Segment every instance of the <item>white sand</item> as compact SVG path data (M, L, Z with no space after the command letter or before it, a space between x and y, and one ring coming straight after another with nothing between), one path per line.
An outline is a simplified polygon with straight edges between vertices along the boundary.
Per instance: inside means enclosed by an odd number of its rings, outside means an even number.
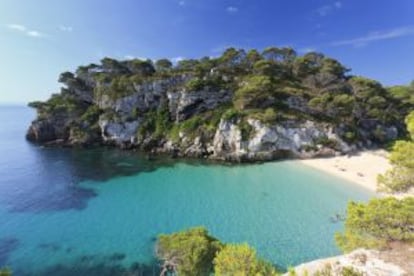
M376 150L374 151L363 151L351 156L343 156L327 158L300 160L301 163L314 168L343 178L358 184L370 190L375 191L377 190L377 175L386 172L391 166L387 160L388 153L383 150Z

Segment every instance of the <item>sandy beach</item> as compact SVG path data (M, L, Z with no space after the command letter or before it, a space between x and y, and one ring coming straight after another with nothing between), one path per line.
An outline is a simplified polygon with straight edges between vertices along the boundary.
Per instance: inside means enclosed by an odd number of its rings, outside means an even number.
M383 173L392 167L389 163L387 158L388 154L385 150L372 150L370 151L365 151L357 153L351 156L347 156L347 155L329 158L323 158L300 160L301 163L314 168L343 178L363 186L368 189L376 192L377 188L377 175Z

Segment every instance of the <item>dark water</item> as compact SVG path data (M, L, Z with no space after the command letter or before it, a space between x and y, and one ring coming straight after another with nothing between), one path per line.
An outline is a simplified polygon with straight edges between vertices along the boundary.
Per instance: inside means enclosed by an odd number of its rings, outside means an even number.
M0 119L2 123L0 130L0 266L6 265L11 267L16 275L126 275L157 275L158 265L153 256L154 241L159 233L167 233L198 225L204 225L216 236L226 242L247 242L256 248L259 254L279 266L286 267L316 258L330 256L338 253L333 241L334 232L342 229L343 225L330 223L329 216L344 212L348 199L367 199L371 193L352 184L302 166L294 162L284 162L245 166L226 166L195 161L190 162L176 161L160 158L149 161L142 154L108 149L64 149L39 147L26 142L24 136L28 124L34 117L34 112L24 107L0 107Z

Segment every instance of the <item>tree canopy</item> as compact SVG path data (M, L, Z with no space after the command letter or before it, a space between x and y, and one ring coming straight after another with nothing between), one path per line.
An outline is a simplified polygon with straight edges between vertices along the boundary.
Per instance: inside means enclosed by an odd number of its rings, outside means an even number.
M0 276L11 276L12 274L11 270L7 268L0 268Z
M387 243L396 241L405 242L410 242L414 241L414 197L409 197L400 200L393 197L378 199L373 199L366 203L349 202L347 209L347 215L345 223L345 229L343 233L337 233L335 237L337 243L340 248L346 252L362 247L369 248L383 248L387 246Z
M268 276L277 275L277 273L273 266L265 261L258 258L255 250L246 244L226 244L223 249L218 252L214 260L214 271L216 276L238 275L245 276L249 275L264 276Z
M154 123L152 118L147 114L157 114L166 101L169 105L169 116L165 116L167 128L156 132L157 140L170 138L170 130L181 129L181 123L186 124L201 123L193 128L204 142L209 140L217 127L222 115L233 112L235 122L242 129L248 129L247 118L256 119L266 124L270 122L297 122L306 120L328 123L340 137L348 142L365 146L372 144L383 145L404 134L403 119L414 107L414 85L400 86L385 88L377 81L358 76L353 76L348 68L335 59L314 51L300 56L292 48L271 46L261 51L240 49L232 47L227 49L218 57L203 57L199 59L183 59L176 63L164 58L159 60L141 59L118 60L110 58L101 59L101 63L81 66L74 72L63 72L58 79L64 86L59 94L54 94L47 102L34 102L29 105L37 109L40 118L64 117L65 111L71 121L68 125L68 134L73 127L80 128L98 124L99 116L82 115L90 110L88 105L94 105L101 109L97 114L109 118L123 120L141 120L140 125L155 131ZM175 106L176 92L184 93L201 92L212 93L211 99L204 95L190 107L179 111L187 112L190 116L177 116ZM143 103L142 108L138 105L126 114L120 109L114 108L115 102L133 95ZM143 137L140 130L135 141L150 141L149 137ZM199 129L213 117L214 123L209 124L206 131ZM157 101L160 103L145 107L147 102ZM82 118L94 119L97 121L85 123ZM153 96L147 91L157 91L157 95ZM211 104L220 101L220 107Z
M414 110L406 118L405 123L406 121L407 128L409 135L410 140L406 141L397 141L394 145L390 154L389 161L393 167L384 174L378 176L378 187L380 191L391 192L404 192L414 187Z
M209 235L208 231L202 227L196 227L188 230L175 233L168 235L163 234L158 237L157 248L157 257L167 263L175 265L179 275L187 276L198 275L208 275L213 269L212 263L215 255L222 245L217 239Z
M223 244L218 240L210 235L204 227L195 227L187 230L167 235L160 235L158 238L156 254L158 258L163 261L163 266L174 267L175 271L180 275L209 275L214 272L214 275L238 275L243 276L258 275L268 276L277 275L275 268L269 263L257 257L255 250L246 244Z

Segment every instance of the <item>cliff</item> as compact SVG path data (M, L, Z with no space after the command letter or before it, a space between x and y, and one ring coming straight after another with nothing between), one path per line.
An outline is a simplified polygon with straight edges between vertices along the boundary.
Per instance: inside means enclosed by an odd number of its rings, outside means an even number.
M293 268L294 272L286 273L285 276L292 275L302 276L307 275L330 275L334 276L351 275L364 275L387 276L391 275L400 276L411 275L414 268L413 253L413 246L408 244L404 245L399 244L398 248L382 251L362 249L358 249L346 254L329 258L316 260L306 263L305 263Z
M30 103L37 111L38 116L29 128L26 139L43 144L57 144L70 146L111 145L126 149L135 148L154 153L167 153L177 156L189 156L234 161L270 160L284 157L304 158L342 154L358 148L384 144L404 134L403 118L412 106L393 96L376 81L349 75L349 70L335 60L318 53L310 53L299 57L291 48L276 48L272 47L262 52L227 49L221 57L182 61L174 66L167 60L133 60L119 61L108 58L103 59L99 65L94 64L79 67L74 73L68 72L62 73L59 80L63 85L60 93L52 95L48 101Z

